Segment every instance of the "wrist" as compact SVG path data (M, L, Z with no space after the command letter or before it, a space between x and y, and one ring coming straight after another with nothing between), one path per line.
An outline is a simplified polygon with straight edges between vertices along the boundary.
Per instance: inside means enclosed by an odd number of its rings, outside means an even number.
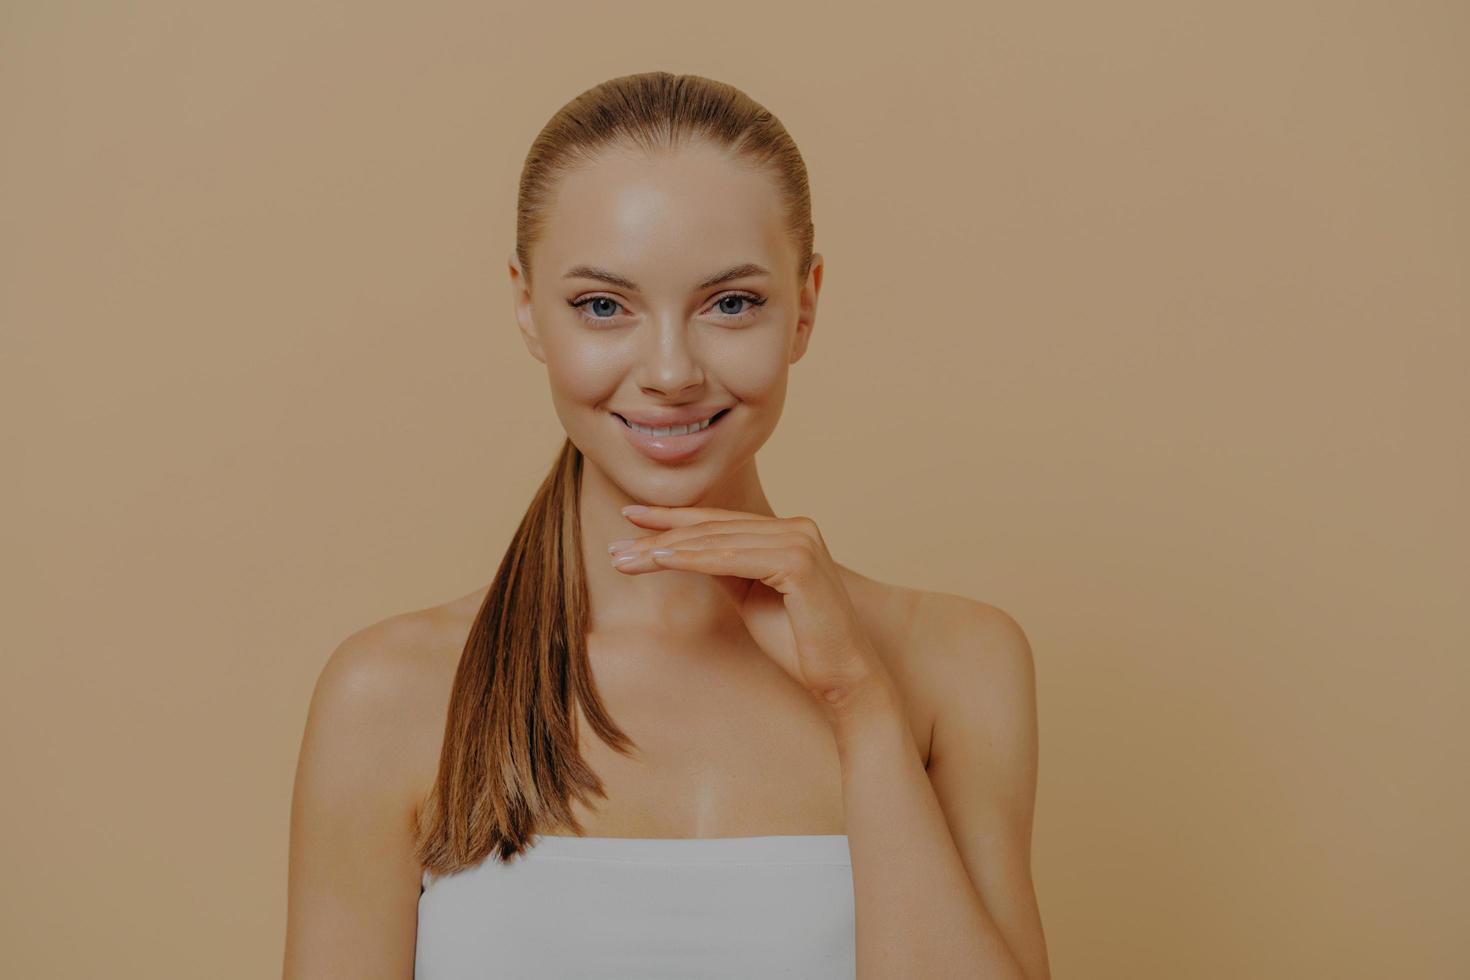
M823 698L840 747L850 740L861 737L862 732L875 726L881 726L904 717L903 703L895 684L885 672L877 672L857 683L827 693Z

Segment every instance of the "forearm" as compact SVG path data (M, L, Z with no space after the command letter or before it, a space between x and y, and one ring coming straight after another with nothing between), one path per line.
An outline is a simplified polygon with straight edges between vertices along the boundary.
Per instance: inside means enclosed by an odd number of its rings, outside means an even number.
M883 679L832 716L841 765L845 814L854 879L858 980L923 977L1024 980L1024 975L969 877L910 732L908 719L891 680Z

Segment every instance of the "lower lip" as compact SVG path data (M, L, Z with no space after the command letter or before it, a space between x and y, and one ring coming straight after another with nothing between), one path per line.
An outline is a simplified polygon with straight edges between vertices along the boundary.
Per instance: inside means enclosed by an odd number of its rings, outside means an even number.
M613 416L618 426L622 429L630 444L648 458L660 462L677 462L694 456L709 442L732 409L726 409L710 424L700 431L679 435L657 436L635 430L618 416Z

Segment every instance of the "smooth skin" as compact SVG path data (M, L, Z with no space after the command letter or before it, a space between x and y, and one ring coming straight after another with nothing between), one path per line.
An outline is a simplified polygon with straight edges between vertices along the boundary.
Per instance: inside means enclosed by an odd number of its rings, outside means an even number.
M513 255L508 261L517 323L530 354L545 365L557 417L586 458L580 502L591 614L588 655L607 709L639 746L632 759L607 748L582 722L582 754L603 779L608 798L593 809L573 804L588 837L697 837L845 833L842 772L827 706L755 641L721 576L672 568L631 574L610 562L609 544L661 533L622 515L625 504L709 508L774 519L753 458L780 420L790 366L802 358L812 335L823 272L822 256L800 282L774 182L712 147L697 145L652 157L630 150L611 151L563 181L534 254L534 287ZM454 668L487 586L441 605L395 615L349 635L332 653L315 684L305 728L292 803L284 980L341 976L411 979L422 871L412 855L414 815L433 784ZM1027 977L1046 978L1049 968L1029 863L1038 748L1033 656L1022 628L1001 609L974 599L878 582L832 560L865 644L902 704L902 716L976 891ZM689 406L733 408L699 456L674 464L654 462L630 447L616 413ZM767 269L697 289L712 274L749 264ZM612 273L620 284L588 275L591 269Z

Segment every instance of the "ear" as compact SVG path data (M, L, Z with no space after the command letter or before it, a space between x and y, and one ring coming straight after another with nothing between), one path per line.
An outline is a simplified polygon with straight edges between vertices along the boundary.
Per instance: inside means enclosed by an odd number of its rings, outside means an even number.
M795 363L804 355L815 325L818 297L821 286L824 268L823 258L820 253L813 253L811 267L806 281L801 288L799 299L798 320L792 346L789 363Z
M507 262L511 279L515 314L522 337L531 355L544 364L546 360L544 350L533 321L531 298L529 284L517 257L513 253Z

